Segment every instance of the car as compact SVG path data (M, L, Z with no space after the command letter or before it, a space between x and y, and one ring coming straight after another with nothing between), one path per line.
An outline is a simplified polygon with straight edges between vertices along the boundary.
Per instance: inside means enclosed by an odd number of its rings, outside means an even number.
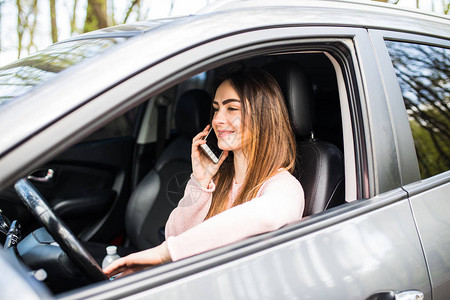
M450 62L449 18L385 4L357 1L261 1L217 1L195 15L111 27L59 42L31 56L0 68L0 223L2 247L0 257L2 299L179 299L447 299L450 292L450 146L449 142ZM105 246L114 245L136 251L160 244L164 237L164 222L181 197L190 174L190 139L207 121L208 108L199 104L199 99L213 99L214 79L232 69L261 67L273 75L283 91L297 140L298 166L295 174L305 190L306 207L303 219L279 229L175 262L163 264L123 278L108 281L98 263L106 253Z

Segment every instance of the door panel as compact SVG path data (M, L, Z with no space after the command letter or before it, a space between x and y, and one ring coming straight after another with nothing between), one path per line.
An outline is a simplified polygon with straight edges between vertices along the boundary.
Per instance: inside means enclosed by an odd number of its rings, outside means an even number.
M404 187L410 195L411 203L421 239L430 273L433 290L433 300L447 299L450 294L450 197L450 171L439 175Z
M44 165L30 175L43 179L48 170L53 170L53 175L45 182L41 182L31 179L30 180L73 232L84 240L90 239L107 242L124 231L124 212L129 195L129 187L132 158L134 143L134 139L130 137L126 137L97 141L81 143L67 150L50 162ZM19 220L25 230L24 235L39 226L11 188L2 192L0 196L0 207L9 218ZM100 229L107 225L107 230Z
M90 239L97 231L99 226L106 222L109 224L107 236L103 236L99 241L107 241L123 231L123 213L129 194L129 186L134 140L130 137L112 139L81 143L64 152L42 168L55 169L55 181L49 184L41 183L35 183L36 186L60 215L70 228L83 239ZM116 217L121 211L122 217ZM109 220L114 215L114 222Z
M133 296L133 299L147 299L151 298L166 299L178 298L225 299L365 299L381 291L419 290L425 294L425 299L431 299L430 286L426 266L409 204L404 190L398 189L369 200L359 200L304 220L297 224L259 237L259 242L241 243L217 250L209 255L212 260L203 259L201 264L189 264L191 260L202 260L198 256L149 271L146 275L149 279L138 288L144 292ZM156 284L157 273L180 278L179 274L188 273L186 277L152 289ZM125 296L132 292L126 286L114 290L115 295ZM109 292L97 289L97 293ZM213 267L200 270L208 265Z

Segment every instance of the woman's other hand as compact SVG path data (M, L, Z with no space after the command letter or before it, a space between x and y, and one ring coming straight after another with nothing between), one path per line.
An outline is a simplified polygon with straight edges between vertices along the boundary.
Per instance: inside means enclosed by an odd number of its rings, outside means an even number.
M199 182L202 187L207 188L211 180L216 173L219 169L221 165L228 155L228 151L224 151L218 163L216 164L204 154L200 148L200 145L206 144L206 140L203 139L208 135L208 133L210 126L209 124L203 131L196 135L193 139L192 150L191 154L193 174L195 179Z
M167 245L164 241L161 245L143 251L137 252L116 260L103 270L103 271L108 277L112 277L118 274L117 278L131 274L145 269L149 267L171 261L170 254L167 247Z

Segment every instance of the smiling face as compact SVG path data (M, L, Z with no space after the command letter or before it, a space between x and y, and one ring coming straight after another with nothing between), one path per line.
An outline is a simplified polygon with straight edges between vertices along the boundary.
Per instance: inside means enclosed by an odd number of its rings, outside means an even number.
M218 138L218 145L220 149L230 151L242 151L242 143L243 131L241 109L241 100L228 80L222 83L217 89L213 103L214 115L212 121L212 126Z

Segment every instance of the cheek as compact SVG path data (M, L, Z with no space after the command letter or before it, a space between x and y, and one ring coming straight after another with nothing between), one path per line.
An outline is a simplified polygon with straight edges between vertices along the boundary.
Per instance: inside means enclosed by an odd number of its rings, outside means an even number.
M242 131L242 127L241 118L240 116L234 116L231 118L231 122L230 122L235 129L239 132Z
M211 121L211 125L214 127L217 122L216 114L214 114Z

